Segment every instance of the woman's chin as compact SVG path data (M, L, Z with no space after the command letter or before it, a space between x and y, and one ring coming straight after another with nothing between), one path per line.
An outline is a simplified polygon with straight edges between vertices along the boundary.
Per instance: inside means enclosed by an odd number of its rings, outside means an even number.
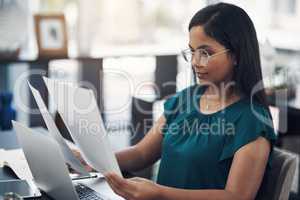
M201 85L210 85L211 83L212 82L207 79L198 77L197 78L197 83Z

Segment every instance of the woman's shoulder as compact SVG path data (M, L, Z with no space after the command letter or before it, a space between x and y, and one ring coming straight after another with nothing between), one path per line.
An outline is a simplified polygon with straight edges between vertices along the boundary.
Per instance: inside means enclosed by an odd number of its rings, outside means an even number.
M246 99L239 104L239 108L235 109L235 114L232 121L231 121L233 129L231 129L231 132L227 135L226 144L220 160L223 160L232 157L237 150L243 146L255 140L260 137L266 138L273 146L277 138L277 135L273 127L273 123L271 115L268 110L268 108L256 102Z
M251 129L251 130L256 129L274 129L272 117L268 107L265 106L259 103L248 98L244 98L240 100L240 102L235 106L234 106L225 113L227 122L230 123L234 124L236 129L240 130Z
M241 112L241 117L245 118L249 120L255 120L263 118L272 119L270 112L268 107L261 104L255 101L253 101L249 99L244 99L241 104L240 108L239 108Z
M241 112L237 112L237 116L234 123L238 134L242 134L243 136L250 135L248 134L253 135L262 134L263 132L269 136L269 138L270 138L274 139L276 134L275 131L271 114L268 107L265 106L254 101L252 101L248 99L245 99L241 104L239 111Z

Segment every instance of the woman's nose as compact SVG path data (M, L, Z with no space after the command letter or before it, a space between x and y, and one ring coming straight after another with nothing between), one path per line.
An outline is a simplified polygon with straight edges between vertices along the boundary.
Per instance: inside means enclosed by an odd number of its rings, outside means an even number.
M206 66L201 65L201 62L199 61L194 57L193 56L192 61L191 63L193 68L198 70L199 69L204 67Z
M193 56L191 62L192 66L194 69L198 69L200 67L199 63L195 57L196 56Z

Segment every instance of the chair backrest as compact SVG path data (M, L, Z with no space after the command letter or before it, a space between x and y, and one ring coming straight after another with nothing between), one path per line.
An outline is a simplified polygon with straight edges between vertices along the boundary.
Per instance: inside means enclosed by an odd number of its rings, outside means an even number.
M143 138L153 125L152 118L153 120L153 102L149 102L136 97L132 97L131 121L133 126L133 129L131 129L132 133L131 142L131 146L137 144L140 140L144 139Z
M292 153L282 149L274 148L272 164L271 169L264 179L258 195L257 199L262 200L288 200L291 188L297 165L296 159L296 155Z
M140 140L141 141L148 131L149 131L153 124L152 119L153 121L153 102L148 102L139 98L135 97L132 97L132 106L131 113L132 117L131 121L133 126L131 130L132 134L130 143L133 145L137 144ZM141 171L135 172L132 174L135 176L146 178L150 179L152 176L152 166L150 166Z

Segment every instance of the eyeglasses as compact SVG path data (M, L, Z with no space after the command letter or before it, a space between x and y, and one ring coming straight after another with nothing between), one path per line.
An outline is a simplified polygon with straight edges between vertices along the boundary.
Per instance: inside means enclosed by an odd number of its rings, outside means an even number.
M225 53L229 51L229 49L225 49L211 55L204 49L196 49L195 51L189 50L191 49L186 49L181 52L182 55L186 62L192 63L193 56L195 56L196 62L203 66L207 66L209 61L211 58L221 54Z

